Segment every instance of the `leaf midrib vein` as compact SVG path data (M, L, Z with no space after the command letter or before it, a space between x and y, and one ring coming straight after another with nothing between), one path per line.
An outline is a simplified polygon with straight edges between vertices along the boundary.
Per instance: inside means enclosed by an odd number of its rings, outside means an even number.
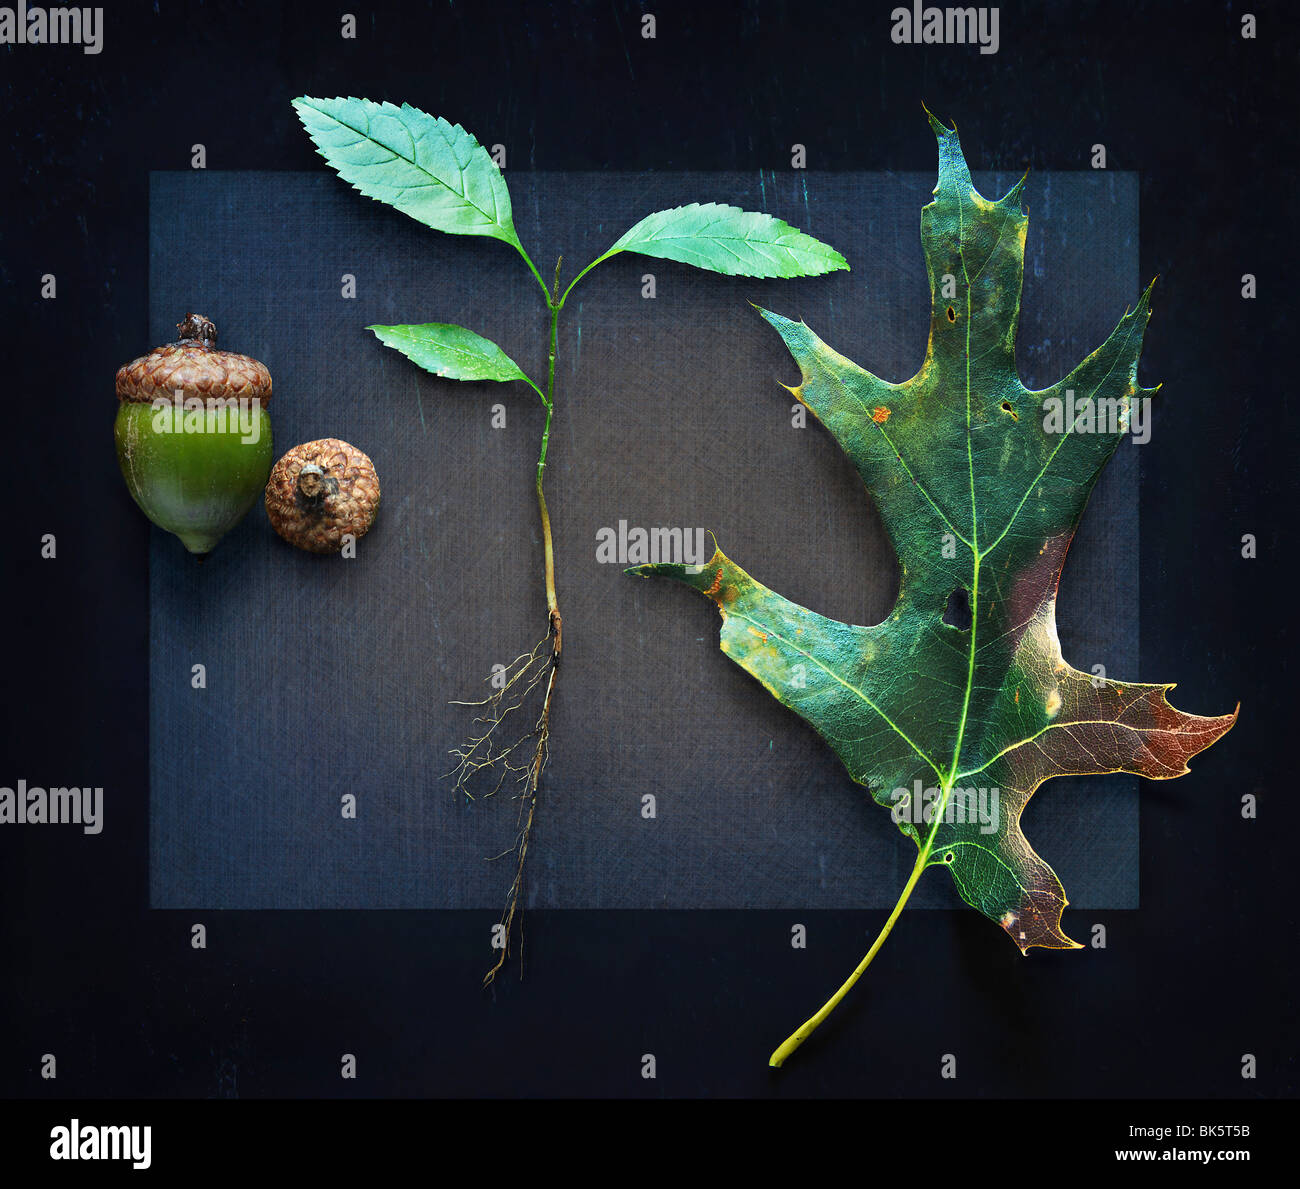
M1138 735L1155 734L1181 734L1179 730L1172 728L1151 728L1131 725L1115 719L1104 719L1100 720L1072 720L1047 724L1032 735L1016 741L1001 750L977 768L959 772L954 777L955 781L962 780L985 771L1004 756L1034 742L1050 730L1077 727L1097 726L1116 727ZM1109 771L1120 771L1123 769L1112 769Z
M410 130L403 122L399 122L412 142L412 157L406 157L396 150L373 137L369 130L370 117L366 115L367 128L363 129L334 114L313 106L313 110L342 127L356 134L360 140L373 145L391 154L394 160L400 160L430 179L432 184L443 188L476 211L494 226L505 227L500 222L495 193L493 193L494 210L490 213L480 206L463 191L458 191L451 184L432 173L414 159L415 142ZM456 161L463 187L466 174L453 149L452 158ZM418 187L408 185L393 187L399 189L413 189ZM445 144L447 137L439 130Z
M767 635L775 638L823 671L869 706L935 773L942 781L943 775L938 766L866 693L846 680L817 658L803 649L767 624L744 613L732 610L727 613L752 625Z

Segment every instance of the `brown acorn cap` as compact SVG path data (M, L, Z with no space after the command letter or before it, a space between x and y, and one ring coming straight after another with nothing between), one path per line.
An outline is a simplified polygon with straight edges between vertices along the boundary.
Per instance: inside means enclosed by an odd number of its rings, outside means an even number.
M119 401L149 403L161 397L170 400L178 388L186 395L219 398L258 398L264 408L272 395L272 379L265 366L250 356L216 350L217 332L215 325L205 315L189 313L177 326L179 339L176 343L162 346L120 368L116 376L116 393Z
M266 510L274 530L293 546L315 553L339 552L345 533L360 538L372 527L380 501L380 487L373 464L366 454L343 440L328 438L299 445L288 451L273 467L266 489Z

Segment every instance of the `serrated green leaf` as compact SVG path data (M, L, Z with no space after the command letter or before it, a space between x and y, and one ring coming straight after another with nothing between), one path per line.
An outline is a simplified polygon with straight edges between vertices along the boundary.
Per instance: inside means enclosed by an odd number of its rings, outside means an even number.
M523 381L540 393L536 385L496 343L465 328L454 324L427 323L423 324L374 325L367 327L386 345L399 351L421 367L438 377L464 381Z
M719 551L703 566L649 565L630 572L674 577L713 599L722 615L721 649L818 730L879 805L895 810L898 827L918 846L921 865L947 867L964 899L1002 927L1018 947L1076 948L1060 927L1065 895L1056 874L1030 847L1020 827L1022 810L1040 784L1053 776L1123 771L1159 780L1183 775L1188 759L1230 730L1237 713L1203 718L1178 711L1164 697L1172 686L1096 680L1063 660L1055 624L1056 590L1068 548L1094 483L1128 428L1132 401L1155 393L1137 383L1137 365L1149 312L1149 289L1100 346L1052 389L1029 391L1020 380L1014 362L1027 218L1020 206L1020 183L995 203L975 191L957 135L931 118L939 148L939 181L920 221L933 302L928 349L918 374L900 385L883 381L827 347L806 325L760 310L783 338L803 374L793 393L835 436L875 498L903 572L897 602L885 622L870 628L844 624L813 613L764 587ZM950 597L965 595L972 622L963 630L944 621ZM998 796L996 823L967 812L981 790ZM929 793L938 817L927 820L917 813Z
M773 216L716 203L694 204L651 213L632 227L604 254L603 259L623 251L671 260L719 273L762 278L789 278L819 275L849 267L843 256L833 248Z
M451 234L489 236L519 247L506 182L487 150L465 129L406 104L377 103L367 99L299 97L292 104L318 151L342 178L364 195L389 205L433 228Z

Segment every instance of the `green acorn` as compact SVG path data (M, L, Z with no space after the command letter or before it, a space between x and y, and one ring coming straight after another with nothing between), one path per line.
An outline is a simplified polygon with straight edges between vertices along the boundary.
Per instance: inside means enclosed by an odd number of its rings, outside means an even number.
M204 315L188 314L178 326L179 339L123 366L115 376L119 407L114 429L119 464L129 489L138 506L153 523L179 537L187 549L202 559L223 535L238 524L263 492L273 461L271 428L266 406L272 394L272 378L263 364L247 356L216 350L217 328Z

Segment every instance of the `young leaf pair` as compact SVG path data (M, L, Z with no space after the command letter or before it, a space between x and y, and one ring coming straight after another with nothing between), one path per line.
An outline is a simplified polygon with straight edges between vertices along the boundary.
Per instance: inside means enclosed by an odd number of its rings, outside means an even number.
M413 107L351 98L317 99L294 99L295 109L321 155L345 181L366 196L388 204L437 231L494 238L512 246L539 284L549 309L559 311L576 284L599 264L625 251L660 258L727 275L767 278L809 277L849 267L840 252L772 216L717 203L693 204L648 214L574 277L563 293L548 288L517 235L505 178L485 148L466 129ZM552 376L545 390L497 345L461 326L433 322L369 327L380 339L438 377L460 380L524 381L549 406L554 398Z

